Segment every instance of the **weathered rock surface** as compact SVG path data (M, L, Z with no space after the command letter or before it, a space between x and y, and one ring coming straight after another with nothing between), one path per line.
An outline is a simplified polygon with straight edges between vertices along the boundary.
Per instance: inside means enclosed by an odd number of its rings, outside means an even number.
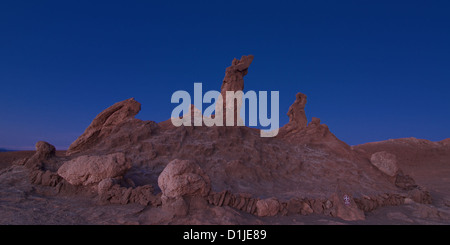
M191 161L187 160L182 160L176 159L171 161L161 173L158 178L158 184L163 194L164 195L171 198L180 197L187 195L207 196L209 193L211 188L210 179L199 166Z
M393 154L389 153L385 151L381 151L373 154L372 155L370 159L371 163L381 171L386 174L392 177L396 175L399 169L397 163L397 157Z
M58 169L58 174L72 185L86 185L95 184L107 178L113 178L122 176L130 169L131 165L130 161L125 156L123 153L114 153L109 155L97 156L81 156L66 162Z

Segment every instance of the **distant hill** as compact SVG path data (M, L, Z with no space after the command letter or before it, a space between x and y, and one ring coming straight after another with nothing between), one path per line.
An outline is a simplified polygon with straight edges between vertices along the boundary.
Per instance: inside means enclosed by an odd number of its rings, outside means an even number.
M4 148L0 148L0 152L8 152L13 150L9 150Z

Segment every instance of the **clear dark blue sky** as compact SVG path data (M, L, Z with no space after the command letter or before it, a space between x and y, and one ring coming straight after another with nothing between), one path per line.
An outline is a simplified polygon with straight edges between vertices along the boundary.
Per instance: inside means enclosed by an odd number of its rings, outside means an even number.
M280 125L288 121L286 114L298 91L308 95L307 116L321 118L339 138L351 144L405 137L423 138L435 141L450 137L450 1L275 1L270 2L254 1L182 1L178 2L154 1L44 1L0 1L0 147L19 149L32 148L37 140L47 140L62 150L79 136L99 112L116 102L132 97L142 103L142 110L137 118L159 122L169 118L174 105L170 103L171 94L178 89L193 91L193 82L203 82L204 90L220 89L225 69L234 57L251 54L256 57L246 78L245 88L249 90L280 90Z

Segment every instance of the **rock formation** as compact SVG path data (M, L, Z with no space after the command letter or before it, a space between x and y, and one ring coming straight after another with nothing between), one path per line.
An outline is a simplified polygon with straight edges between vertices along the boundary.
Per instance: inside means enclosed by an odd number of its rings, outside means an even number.
M227 111L234 110L234 125L236 125L240 117L239 113L242 105L242 97L239 97L235 100L226 100L226 91L244 91L244 76L248 74L248 69L253 60L253 55L249 55L247 56L242 56L240 60L234 58L230 67L226 68L225 75L221 88L221 93L223 101L223 108L222 112L224 113L223 118L226 119ZM216 105L216 111L220 111L219 105ZM227 113L231 115L230 112Z
M55 147L47 142L41 141L40 141L36 143L36 155L38 159L45 160L55 156L55 151L56 151Z
M182 160L176 159L171 161L161 173L158 178L158 184L164 196L170 197L171 198L180 197L188 195L193 196L197 195L200 196L207 196L211 188L210 182L209 178L198 165L188 160Z
M55 155L55 147L47 142L40 141L35 144L36 151L35 154L28 158L23 159L15 162L14 165L22 165L30 170L29 176L31 183L46 186L57 187L57 191L59 192L63 186L67 188L67 182L64 181L54 170L59 167L59 160Z
M179 219L200 211L219 213L231 210L239 215L245 213L244 217L296 215L315 214L336 217L349 221L364 220L365 214L383 206L402 205L406 201L414 203L431 203L431 194L414 180L403 167L418 159L424 161L431 155L436 161L446 163L450 154L445 142L430 142L414 139L404 139L351 147L339 140L319 118L313 117L308 124L305 113L306 95L298 93L288 112L289 122L281 128L278 136L271 138L261 138L258 129L243 127L172 126L170 119L159 123L134 118L140 109L140 103L131 98L113 105L99 114L80 137L71 145L65 157L55 157L55 147L42 141L36 144L36 152L32 157L16 162L29 170L31 183L53 187L58 192L72 188L81 191L96 189L98 204L133 204L145 206L155 216L168 214L172 219ZM227 70L220 92L243 90L244 78L253 59L252 55L233 60ZM201 113L191 106L190 114Z
M348 157L353 154L350 147L344 142L340 140L331 132L326 124L321 124L321 120L319 118L313 117L308 125L304 109L307 101L307 96L301 93L297 93L295 102L291 105L287 114L289 117L289 122L279 129L278 138L282 138L286 141L294 142L298 144L320 145L328 147L330 151L340 155L344 155Z
M140 103L134 100L134 97L129 99L116 103L96 116L85 132L72 143L67 151L67 155L71 155L91 148L94 148L98 142L105 138L114 131L114 129L134 118L135 115L139 112L141 107Z
M152 186L150 185L139 186L134 188L132 187L124 187L119 184L113 179L108 178L101 181L98 185L98 192L100 199L100 203L122 204L123 205L131 203L137 203L141 205L145 206L149 205L155 207L161 205L161 199L160 195L153 195L154 190Z
M267 198L269 199L258 200L256 204L257 210L257 215L262 217L265 216L273 216L277 215L280 209L280 204L278 200L274 198Z
M384 151L383 151L372 154L370 159L371 163L381 171L386 174L392 177L396 175L399 169L398 168L397 163L397 159L395 155Z
M365 218L364 212L359 208L354 199L349 191L341 187L339 182L336 191L331 198L333 205L335 209L335 215L341 219L349 221L364 220Z
M242 56L240 60L234 58L230 67L226 68L225 75L221 88L221 93L224 99L225 97L225 91L243 91L244 87L244 81L243 77L248 74L248 69L254 58L254 55Z
M287 114L289 117L289 121L284 127L286 131L291 132L297 132L303 129L307 126L307 120L304 108L307 102L307 96L301 93L297 93L295 102L291 105L289 109ZM319 122L320 124L320 119Z
M125 155L122 153L114 153L109 155L99 156L80 156L64 163L58 170L58 174L67 181L73 185L86 185L95 184L107 178L113 178L122 176L130 169L131 165L130 161L126 159Z
M448 146L450 146L450 138L446 138L448 139L445 139L439 142L442 144Z

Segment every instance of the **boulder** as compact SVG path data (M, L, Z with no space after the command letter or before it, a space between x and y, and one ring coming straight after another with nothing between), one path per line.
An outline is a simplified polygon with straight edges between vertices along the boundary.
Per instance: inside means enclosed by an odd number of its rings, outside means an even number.
M396 175L397 174L399 169L397 163L397 159L396 155L389 153L385 151L384 151L373 153L370 159L371 163L381 171L386 174L392 177Z
M266 199L258 200L256 204L256 209L257 215L261 217L268 216L273 216L277 215L280 209L280 203L277 199L273 198L270 198Z
M58 169L57 174L73 185L89 185L98 183L107 178L114 178L123 176L131 167L131 164L123 153L114 153L109 155L97 156L81 156L66 162Z
M164 196L171 198L180 197L187 195L192 196L202 196L204 197L208 195L211 189L210 179L198 165L189 160L185 160L175 159L168 164L162 172L158 178L158 184Z

